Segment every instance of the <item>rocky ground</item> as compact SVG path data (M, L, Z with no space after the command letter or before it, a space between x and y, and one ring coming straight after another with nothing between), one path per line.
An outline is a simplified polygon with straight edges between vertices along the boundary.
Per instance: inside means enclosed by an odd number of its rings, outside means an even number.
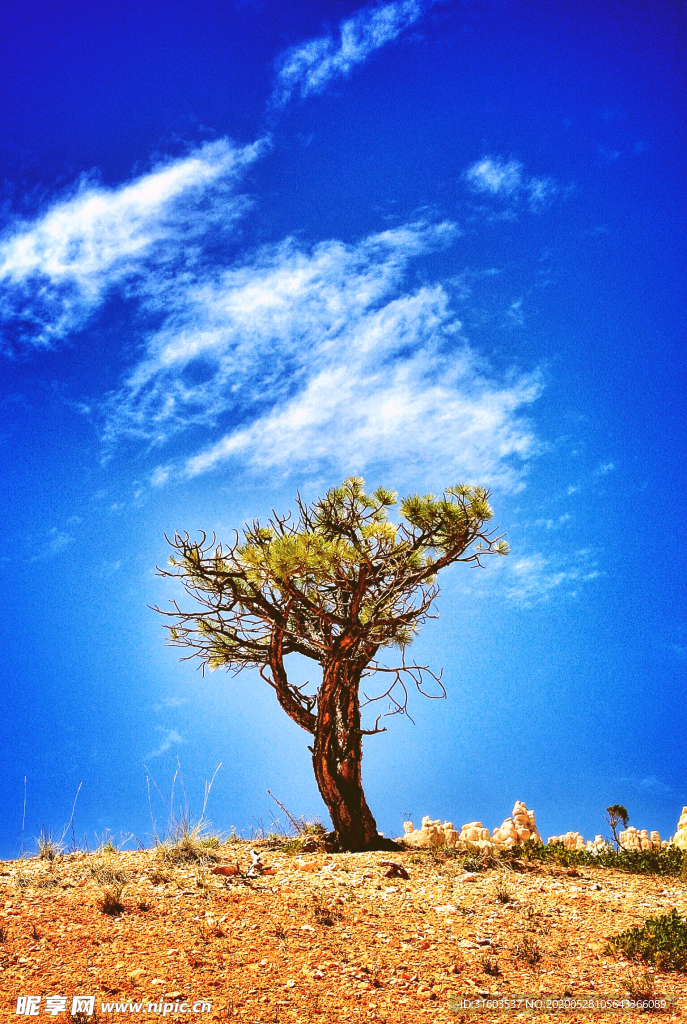
M652 973L607 951L607 937L674 907L687 916L687 883L599 869L566 869L534 864L522 872L503 867L467 874L458 859L422 851L393 855L410 877L387 877L389 855L263 852L264 863L275 871L256 878L211 873L213 865L173 859L159 850L76 854L50 861L35 859L0 863L0 1014L15 1019L19 996L41 995L38 1018L68 1021L73 995L95 996L96 1020L139 1020L149 1001L154 1008L145 1013L176 1020L268 1022L326 1021L453 1022L464 1020L563 1019L571 1022L605 1017L587 1010L537 1014L523 1005L478 1014L460 1005L460 998L497 1000L524 996L581 998L660 993L676 1000L661 1019L687 1020L687 976L679 973ZM251 860L248 844L234 843L214 849L215 864L247 870ZM48 1015L46 998L67 997L67 1011ZM182 1008L203 1000L212 1005L202 1013L181 1013ZM623 1020L647 1019L634 1009L621 1015Z

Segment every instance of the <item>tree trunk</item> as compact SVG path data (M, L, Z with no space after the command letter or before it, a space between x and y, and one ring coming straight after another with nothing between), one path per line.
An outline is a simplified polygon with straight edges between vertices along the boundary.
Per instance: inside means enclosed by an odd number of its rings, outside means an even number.
M318 695L317 720L313 750L313 765L320 793L329 811L336 834L338 847L353 851L377 847L379 838L375 820L366 802L361 780L362 740L359 700L359 684L364 665L347 658L343 645L327 659L323 667L323 679Z

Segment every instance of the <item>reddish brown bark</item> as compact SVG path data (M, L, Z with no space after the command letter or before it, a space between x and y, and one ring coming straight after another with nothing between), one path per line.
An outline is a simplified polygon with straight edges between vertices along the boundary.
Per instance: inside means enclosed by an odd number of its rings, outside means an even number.
M377 825L365 799L361 781L362 739L359 699L359 683L365 664L350 660L341 645L324 664L322 684L318 694L317 720L313 750L313 764L318 787L330 814L339 846L349 850L362 850L375 844L378 838Z

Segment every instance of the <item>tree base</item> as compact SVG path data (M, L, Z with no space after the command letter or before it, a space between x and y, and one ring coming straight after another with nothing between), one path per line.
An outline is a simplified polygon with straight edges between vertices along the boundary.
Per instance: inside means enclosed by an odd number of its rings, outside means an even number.
M336 832L329 832L322 838L326 849L332 852L360 852L375 851L400 852L404 849L396 841L378 834L365 846L358 845L348 842Z

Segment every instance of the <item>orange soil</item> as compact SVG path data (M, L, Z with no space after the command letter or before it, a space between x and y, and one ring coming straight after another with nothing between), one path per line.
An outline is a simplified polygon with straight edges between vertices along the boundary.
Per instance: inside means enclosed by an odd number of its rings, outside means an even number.
M0 863L0 1000L0 1017L16 1017L18 996L42 995L38 1020L68 1021L72 995L94 995L97 1021L150 1021L163 1014L104 1010L102 1003L210 1001L211 1011L201 1014L168 1012L167 1020L266 1022L435 1022L482 1021L603 1019L606 1013L566 1012L536 1014L523 1008L476 1014L451 1003L460 995L617 996L627 990L627 978L640 979L645 969L606 951L607 937L673 907L687 917L687 886L683 881L650 878L600 869L584 869L579 875L541 865L523 874L500 868L468 877L454 859L439 863L428 853L393 854L410 872L410 879L385 878L384 854L314 854L297 857L267 851L263 860L277 872L254 879L212 874L205 865L163 863L158 850L130 853L76 854L50 862L31 860ZM681 973L653 974L655 990L676 999L662 1020L687 1020L687 977ZM125 873L121 912L106 914L100 905L110 876ZM249 867L249 844L236 843L215 850L217 863ZM55 994L68 997L67 1013L48 1017L44 1001ZM647 1017L632 1010L621 1015L623 1022Z

